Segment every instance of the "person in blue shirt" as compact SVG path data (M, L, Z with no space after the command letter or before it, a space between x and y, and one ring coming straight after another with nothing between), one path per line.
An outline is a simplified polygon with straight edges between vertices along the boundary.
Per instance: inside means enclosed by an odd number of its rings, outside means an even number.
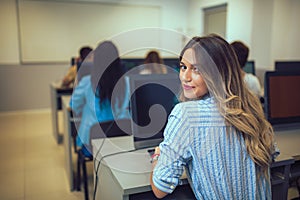
M183 49L180 55L180 77L182 88L181 103L177 104L169 116L167 125L164 132L164 141L155 149L155 153L152 157L153 172L151 173L150 184L156 197L161 198L173 192L176 187L182 183L180 178L185 170L190 184L196 198L208 200L225 199L271 199L271 189L269 173L269 169L274 149L274 135L272 127L265 118L258 98L246 88L242 75L238 70L239 64L232 47L220 36L213 34L203 37L195 37L190 40Z
M111 41L104 41L98 45L98 46L93 52L93 66L91 74L84 76L76 86L72 94L70 102L70 106L75 116L81 116L81 120L76 126L78 134L76 141L77 147L81 147L85 155L89 156L91 152L85 147L89 145L89 141L90 129L94 124L115 119L129 118L128 109L127 109L129 102L128 98L129 95L125 86L125 82L123 78L124 70L121 64L117 48Z

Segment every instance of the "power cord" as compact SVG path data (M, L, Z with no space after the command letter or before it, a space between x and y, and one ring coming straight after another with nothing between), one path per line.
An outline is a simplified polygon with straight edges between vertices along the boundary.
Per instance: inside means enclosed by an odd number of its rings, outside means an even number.
M95 163L96 165L96 159L98 156L103 146L106 139L108 137L104 137L101 144L94 157L94 172L96 177L94 190L93 195L93 199L95 200L96 193L98 180L98 173L99 163L97 167L96 167ZM107 135L107 134L110 130L115 122L115 120L113 120L109 125L105 132L104 133L105 136ZM102 160L102 159L103 158L99 159ZM95 170L96 168L96 172Z

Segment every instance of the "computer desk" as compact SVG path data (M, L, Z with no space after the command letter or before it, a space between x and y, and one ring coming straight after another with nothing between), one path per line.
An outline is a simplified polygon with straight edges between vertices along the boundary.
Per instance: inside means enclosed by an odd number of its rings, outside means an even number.
M275 134L275 138L277 142L278 146L280 150L280 154L275 163L271 164L271 173L273 174L272 187L273 200L278 200L287 199L287 193L290 182L299 179L300 175L300 162L299 158L300 152L300 124L288 124L284 125L274 125Z
M133 140L132 136L124 136L122 137L105 139L101 151L97 154L100 146L102 145L103 139L97 139L92 141L93 151L96 157L95 167L101 158L106 155L113 154L110 156L104 157L97 173L98 175L98 183L96 193L96 199L106 200L113 199L121 199L125 200L132 199L136 196L143 195L142 199L152 199L148 197L153 195L151 190L150 179L151 166L148 153L145 149L132 152L127 152L134 149ZM281 149L281 153L272 165L271 170L274 175L272 182L272 193L274 194L273 199L287 199L287 190L289 186L289 171L291 166L294 162L293 156L300 155L300 129L294 129L292 130L286 130L276 131L275 134L279 148ZM180 199L193 199L193 197L183 197ZM178 192L177 195L184 195L184 192ZM123 151L123 153L113 155L114 153ZM186 179L183 179L184 184L188 183ZM280 175L276 177L275 175Z
M93 151L95 154L96 161L94 166L96 171L98 163L101 160L101 164L98 171L98 180L96 194L96 199L107 200L112 200L110 199L118 200L141 199L152 199L154 198L149 181L150 181L150 174L152 170L152 166L150 162L150 156L146 149L142 149L131 152L127 152L134 150L133 140L132 136L124 136L120 137L103 139L97 139L92 141ZM173 193L166 198L172 199L189 199L191 200L195 198L189 186L185 174L182 178L183 185L177 187ZM99 152L98 151L103 142L103 146ZM103 160L100 159L103 157Z
M55 139L55 140L59 145L62 141L62 136L59 132L58 123L58 111L61 110L62 110L62 104L61 97L64 95L71 95L73 90L73 88L65 88L61 87L59 83L54 82L50 84L50 88L51 106L52 123L53 131L53 135Z

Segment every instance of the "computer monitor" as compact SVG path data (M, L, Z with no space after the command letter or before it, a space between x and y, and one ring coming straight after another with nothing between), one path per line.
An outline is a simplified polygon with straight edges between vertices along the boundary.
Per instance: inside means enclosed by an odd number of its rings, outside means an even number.
M178 56L177 58L163 58L164 65L168 66L168 72L172 72L176 71L178 72L180 67L179 63L180 63Z
M275 61L275 71L300 71L300 61Z
M71 66L72 66L76 64L76 57L71 57L70 67Z
M122 57L121 62L125 68L126 71L133 69L135 67L142 65L144 62L144 58L123 58Z
M140 66L144 64L145 58L122 58L121 61L126 70L127 71L133 69L135 67ZM179 71L179 58L163 58L163 61L164 65L168 66L168 73L173 72Z
M179 93L180 83L178 75L179 74L171 73L169 74L157 74L143 75L137 74L128 76L130 87L131 100L130 103L130 109L132 120L132 136L133 134L135 148L138 149L157 146L163 139L163 132L166 125L168 116L173 108L178 102L178 98L177 97Z
M296 123L300 122L300 72L276 71L269 71L265 73L265 103L264 107L267 120L272 124L279 124Z
M256 74L255 69L255 62L253 61L247 61L244 67L243 66L243 71L247 72L245 73L250 73L254 75Z

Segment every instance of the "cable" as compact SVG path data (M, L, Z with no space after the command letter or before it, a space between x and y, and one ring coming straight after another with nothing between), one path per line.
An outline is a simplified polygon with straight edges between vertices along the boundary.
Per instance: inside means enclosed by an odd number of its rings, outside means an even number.
M107 139L107 137L104 137L101 144L94 157L94 169L95 177L96 177L94 190L93 195L93 199L95 200L96 193L98 181L98 171L100 166L101 160L105 157L107 156L103 156L100 160L97 166L95 165L96 163L96 159L98 156L104 144L106 139ZM107 128L104 133L105 136L106 136L113 126L114 123L116 123L116 119L117 120L119 116L117 115L115 120L112 121Z
M97 190L98 180L98 173L99 169L102 159L106 157L111 155L115 155L123 152L119 152L111 154L106 155L101 157L100 162L99 160L98 164L96 168L96 159L98 156L102 148L107 137L105 137L104 137L100 146L94 157L94 165L95 181L95 185L93 193L93 200L95 200ZM112 127L115 122L116 124L116 122L119 117L119 115L122 113L118 113L114 120L110 123L108 127L104 133L105 136L106 136L108 132L109 132ZM131 152L129 151L124 151L124 153L127 152ZM128 107L125 109L129 109Z

